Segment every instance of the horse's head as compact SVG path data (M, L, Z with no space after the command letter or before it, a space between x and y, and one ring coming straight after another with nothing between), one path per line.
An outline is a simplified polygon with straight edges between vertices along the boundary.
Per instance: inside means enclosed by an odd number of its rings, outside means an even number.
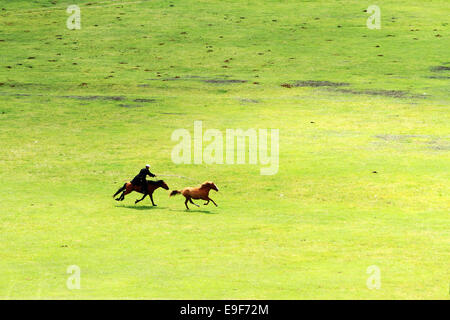
M167 184L162 180L158 180L159 186L166 190L169 190L169 188Z
M163 189L169 190L169 188L167 184L162 180L152 181L153 180L148 180L148 183L156 187L153 189L156 189L160 187L165 188Z
M214 191L219 191L219 190L215 184L211 181L206 181L208 182L204 182L201 186L202 188L206 188L216 190Z

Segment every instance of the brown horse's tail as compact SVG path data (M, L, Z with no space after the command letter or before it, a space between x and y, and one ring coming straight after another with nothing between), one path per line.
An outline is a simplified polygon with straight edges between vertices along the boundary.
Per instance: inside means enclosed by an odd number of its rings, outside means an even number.
M126 184L128 183L126 183L119 189L118 190L113 196L114 197L120 193L121 192L125 190L126 188Z
M177 190L173 190L170 194L169 196L171 197L181 193L181 191Z

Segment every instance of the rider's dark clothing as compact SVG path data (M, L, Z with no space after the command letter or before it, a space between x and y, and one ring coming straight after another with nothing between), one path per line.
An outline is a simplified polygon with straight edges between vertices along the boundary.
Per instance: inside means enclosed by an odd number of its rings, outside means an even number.
M147 175L151 177L155 177L155 175L154 174L150 172L148 168L144 168L140 170L139 174L135 176L131 182L134 185L140 185L142 189L142 193L144 193L144 194L148 192L148 187L146 177Z

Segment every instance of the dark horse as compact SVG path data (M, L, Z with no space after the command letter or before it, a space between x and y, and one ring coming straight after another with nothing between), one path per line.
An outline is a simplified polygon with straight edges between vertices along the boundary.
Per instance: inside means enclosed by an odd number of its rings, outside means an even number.
M161 187L166 190L170 190L166 183L162 180L154 181L149 180L147 181L148 185L148 193L144 195L141 199L135 201L135 204L143 200L147 195L148 194L152 203L153 206L157 206L156 205L153 200L152 196L154 191L160 187ZM141 193L141 186L139 185L134 185L130 182L126 182L113 196L114 197L120 193L121 191L122 193L119 197L114 200L118 201L123 201L126 195L134 191Z

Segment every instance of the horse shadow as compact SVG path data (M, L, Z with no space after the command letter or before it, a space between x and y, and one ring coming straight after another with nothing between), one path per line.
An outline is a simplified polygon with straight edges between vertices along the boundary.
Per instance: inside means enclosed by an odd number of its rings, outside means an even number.
M162 209L166 209L168 208L163 207L147 205L138 206L134 205L116 205L115 207L119 208L123 208L137 210L141 211L146 210ZM218 212L213 212L208 210L196 209L189 209L191 210L183 209L178 209L180 210L172 209L168 209L170 211L180 212L189 213L193 213L214 214L218 214Z
M182 210L185 212L195 212L207 214L219 214L216 212L212 212L208 210L202 210L196 209L198 210L194 209L195 210L191 209L189 210Z
M147 205L140 206L132 205L116 205L116 207L121 208L131 209L138 210L146 210L159 209L163 209L162 207Z
M174 209L170 209L170 211L180 212L187 213L195 213L212 214L218 214L218 212L212 212L208 210L194 209L186 210L188 209L177 209L179 210Z

